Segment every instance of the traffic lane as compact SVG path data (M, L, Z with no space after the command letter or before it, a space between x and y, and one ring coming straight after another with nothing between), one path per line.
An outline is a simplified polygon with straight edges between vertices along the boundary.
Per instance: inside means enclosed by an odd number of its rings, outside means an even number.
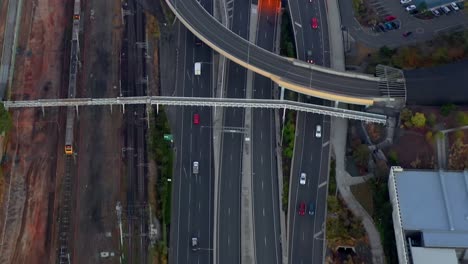
M219 226L218 250L218 255L219 261L216 263L231 263L236 264L240 263L240 225L241 221L240 216L240 205L241 179L242 153L238 150L242 142L242 134L234 133L224 134L222 157L220 184L220 201L218 225Z
M274 124L272 124L273 114L271 110L260 109L262 110L253 109L252 138L253 150L252 157L255 157L252 163L253 177L253 191L254 234L256 257L257 263L279 263L281 255L279 248L280 231L279 230L279 212L278 199L274 196L275 180L277 179L274 154L275 141L273 136Z
M345 95L358 96L365 98L380 96L379 90L377 86L376 80L358 79L347 76L341 76L307 68L293 65L290 60L271 53L259 47L239 38L206 13L195 1L177 1L177 8L186 21L196 28L201 35L207 37L213 43L224 48L226 52L231 54L244 61L248 61L253 65L261 69L266 69L276 76L284 76L285 79L305 87L314 87L321 90ZM286 73L283 69L289 69ZM329 72L334 70L327 69Z
M317 224L316 219L316 215L308 215L308 209L311 202L314 206L315 210L323 205L317 203L317 192L319 184L319 175L321 170L322 152L322 138L316 138L315 135L316 125L322 125L323 116L309 113L305 113L305 120L304 139L305 150L303 154L302 169L307 175L307 180L305 185L299 187L298 194L298 201L303 202L306 204L307 211L305 217L296 218L297 232L293 235L293 239L296 241L293 250L294 258L300 263L303 261L312 262L313 254L313 250L310 250L317 246L314 239Z
M300 60L306 61L306 57L305 53L306 47L304 40L305 35L303 31L303 20L301 12L301 8L299 5L299 0L288 0L290 16L291 18L291 22L295 37L296 43L296 49L297 53L296 57Z

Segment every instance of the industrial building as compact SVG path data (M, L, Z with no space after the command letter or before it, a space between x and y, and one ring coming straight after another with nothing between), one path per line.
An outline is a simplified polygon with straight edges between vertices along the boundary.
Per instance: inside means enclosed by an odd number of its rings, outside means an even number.
M453 171L436 171L406 170L399 167L391 167L388 184L389 188L389 194L393 209L392 215L398 255L400 264L406 263L423 264L447 264L468 263L468 171L457 172Z

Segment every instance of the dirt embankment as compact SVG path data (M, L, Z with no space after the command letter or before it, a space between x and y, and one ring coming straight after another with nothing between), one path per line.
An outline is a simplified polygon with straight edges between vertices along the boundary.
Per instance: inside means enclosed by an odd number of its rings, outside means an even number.
M62 124L63 118L59 113L58 109L46 111L44 116L39 109L26 109L13 111L13 127L8 139L4 172L6 184L6 191L0 206L0 245L0 263L52 263L55 255L55 247L50 243L53 241L54 205L56 175L60 175L61 168L57 168L57 164L63 164L60 145L63 147L63 128ZM14 76L11 97L15 100L59 97L66 84L61 78L64 58L64 31L67 23L64 0L29 0L23 1L22 14L18 17L21 21Z

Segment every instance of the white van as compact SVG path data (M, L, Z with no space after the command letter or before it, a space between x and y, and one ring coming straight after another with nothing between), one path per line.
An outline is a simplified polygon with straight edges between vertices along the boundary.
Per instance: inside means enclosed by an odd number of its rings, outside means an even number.
M201 75L201 62L195 62L194 67L194 74L197 75Z

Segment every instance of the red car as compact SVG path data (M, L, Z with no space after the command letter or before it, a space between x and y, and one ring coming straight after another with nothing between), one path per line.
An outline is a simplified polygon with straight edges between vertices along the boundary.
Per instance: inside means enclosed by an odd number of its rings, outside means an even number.
M313 29L317 29L318 27L318 23L317 18L312 18L311 23L311 25Z
M298 209L298 214L302 216L305 215L306 206L304 202L301 202Z
M397 18L394 16L390 15L386 17L385 16L385 21L389 22L394 20Z
M199 124L200 120L199 114L194 114L193 117L193 124Z

